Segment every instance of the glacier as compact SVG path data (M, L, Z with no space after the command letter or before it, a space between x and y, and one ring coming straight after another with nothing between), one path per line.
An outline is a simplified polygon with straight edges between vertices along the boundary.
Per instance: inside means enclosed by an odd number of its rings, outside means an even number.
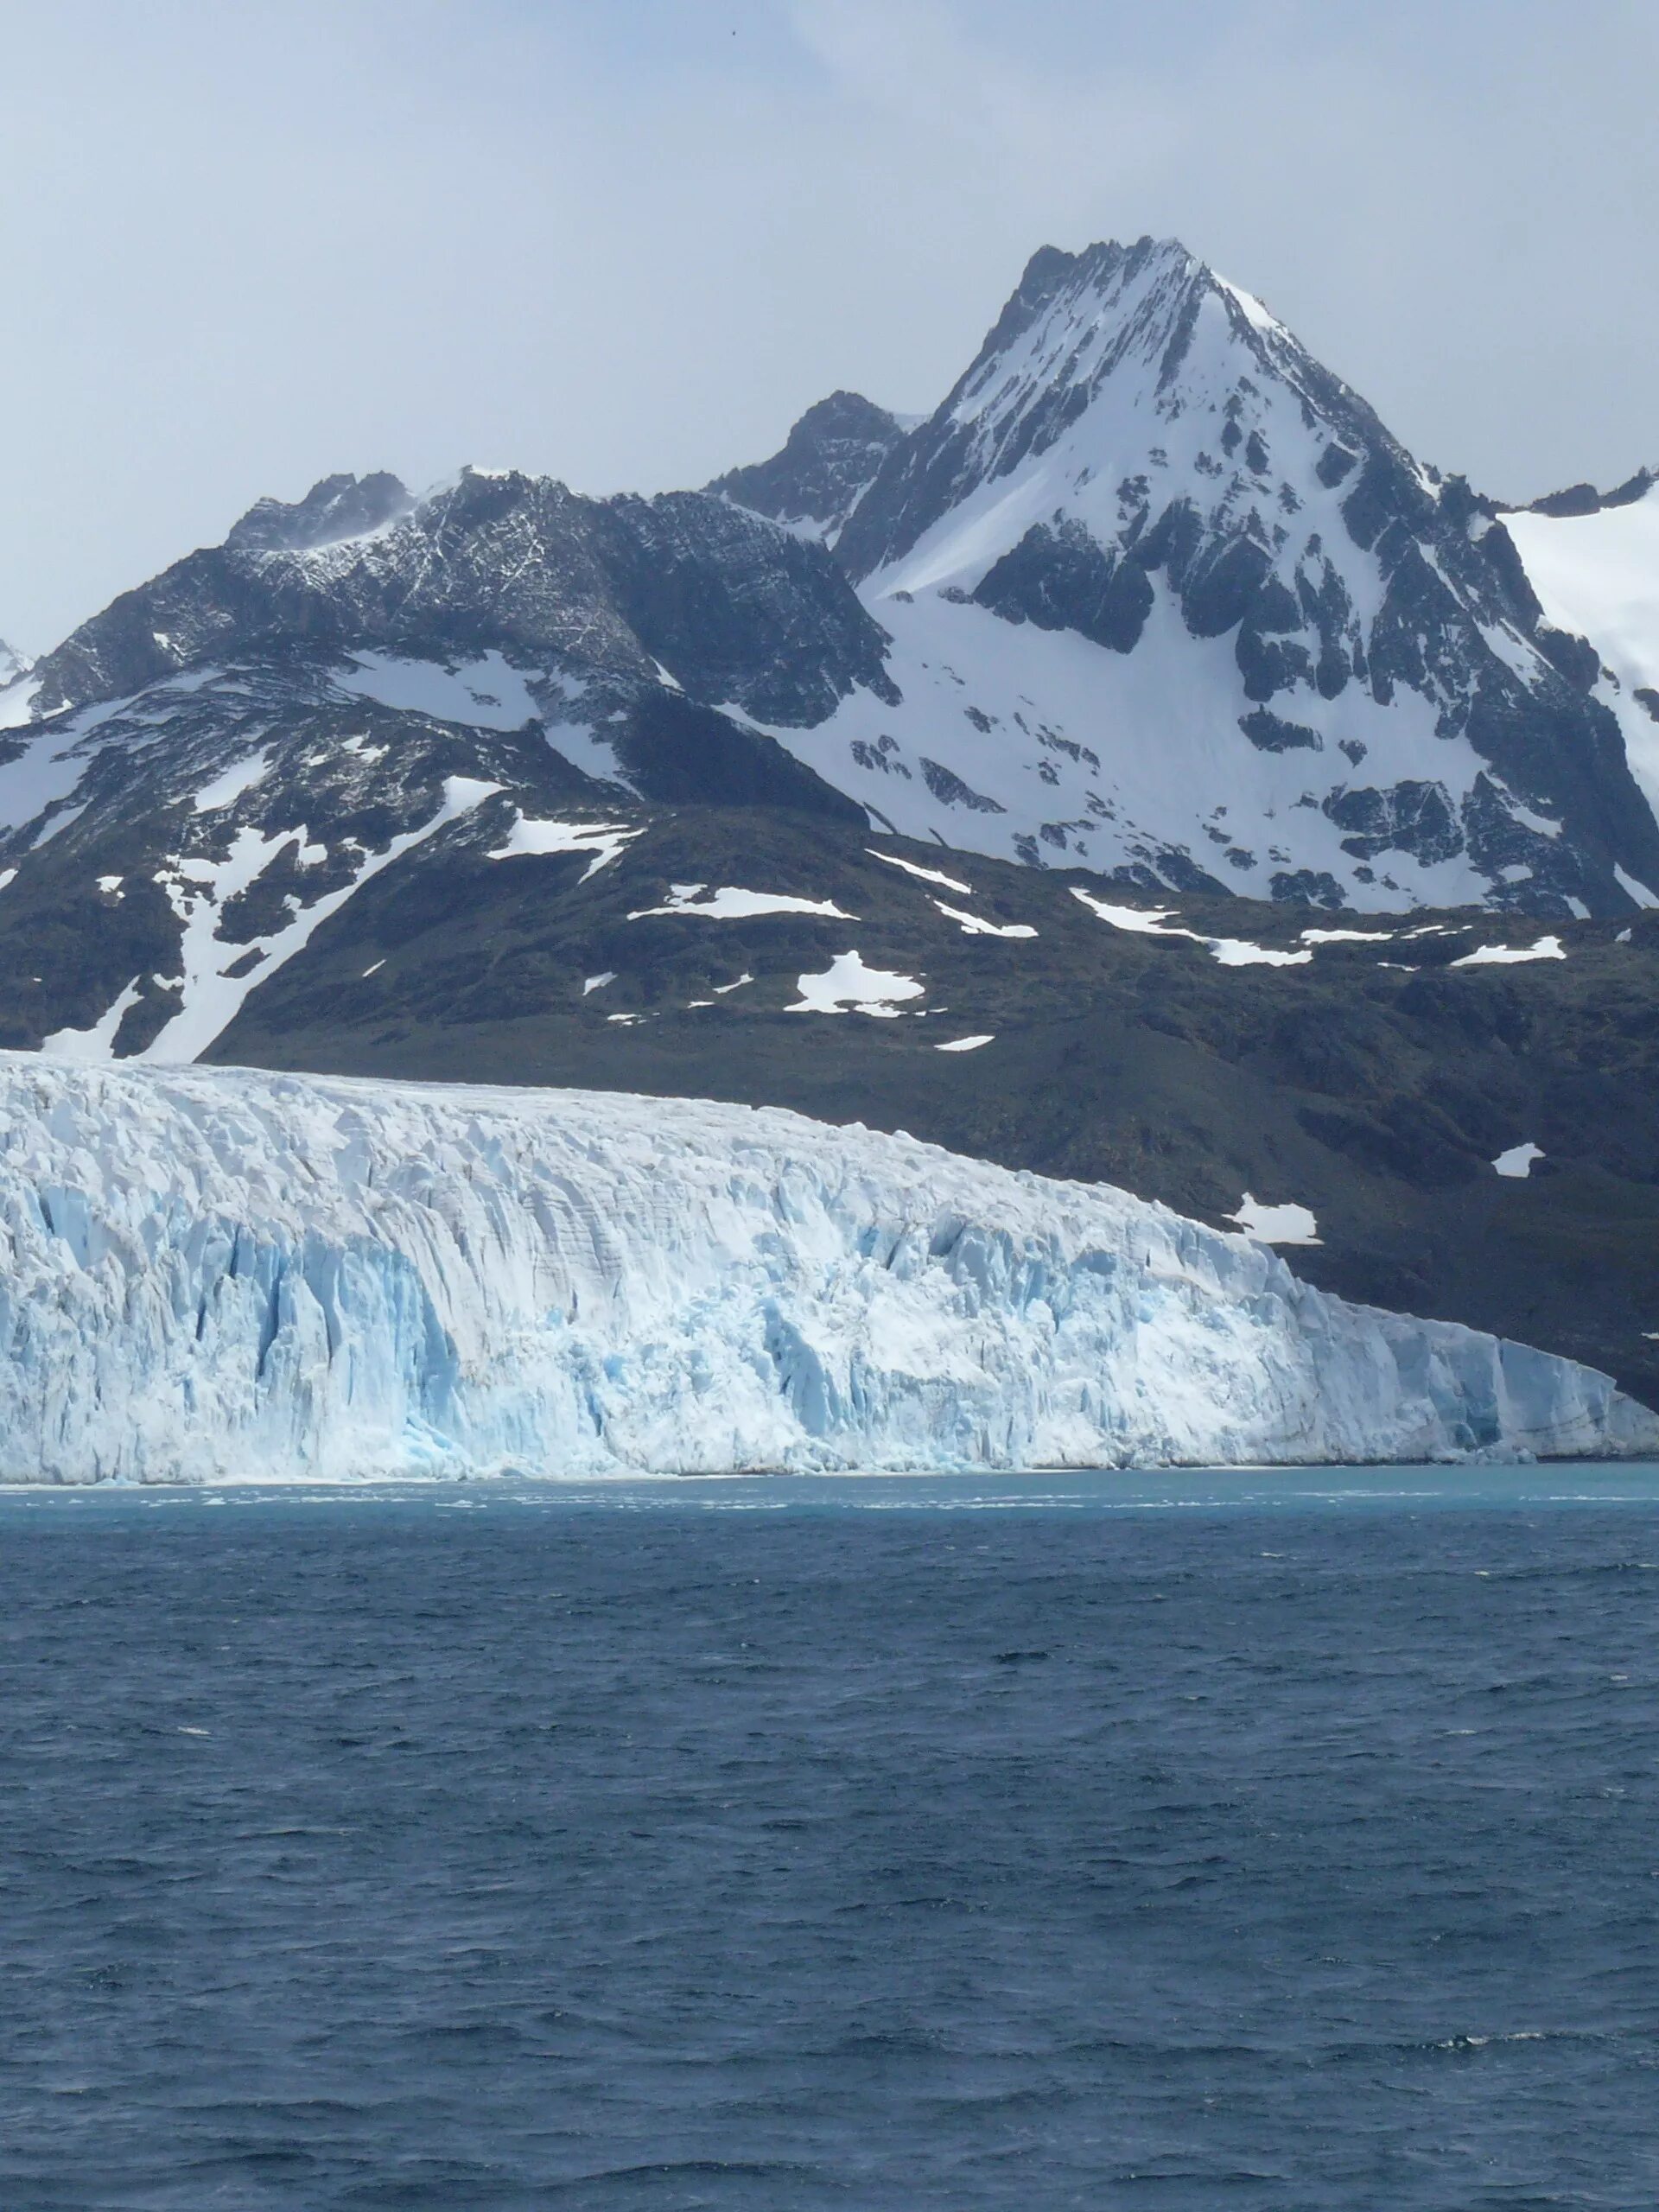
M1324 1462L1530 1453L1610 1455L1659 1449L1659 1421L1592 1369L1460 1327L1353 1306L1300 1282L1268 1249L1116 1191L995 1168L914 1141L765 1109L598 1093L412 1085L227 1070L77 1065L0 1053L0 1479L19 1482L288 1480L519 1472L533 1476Z

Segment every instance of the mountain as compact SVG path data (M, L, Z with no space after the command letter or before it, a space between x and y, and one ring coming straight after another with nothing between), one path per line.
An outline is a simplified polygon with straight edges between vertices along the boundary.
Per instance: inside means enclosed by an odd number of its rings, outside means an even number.
M29 664L22 656L7 644L3 638L0 638L0 692L27 674Z
M1262 1463L1659 1450L1659 1422L1589 1370L1461 1329L1347 1306L1304 1286L1269 1254L1113 1192L1019 1177L912 1141L703 1103L334 1083L232 1072L74 1070L0 1058L7 1358L0 1366L0 1480L181 1480L533 1471L550 1473Z
M775 1106L915 1134L1008 1167L1118 1184L1221 1229L1292 1236L1297 1272L1325 1290L1532 1341L1659 1401L1659 920L1649 753L1652 479L1511 511L1421 467L1259 306L1173 245L1039 254L972 366L931 417L909 423L845 394L808 413L779 457L698 492L591 500L549 479L473 469L419 498L387 473L327 477L298 502L261 501L226 535L115 601L0 693L0 1046L69 1060L237 1063L367 1076L563 1084Z
M830 717L782 741L899 831L1038 863L1065 858L1157 888L1214 887L1375 911L1476 901L1554 913L1621 911L1659 882L1659 833L1582 651L1544 618L1497 505L1414 461L1369 409L1255 301L1172 242L1037 254L977 356L934 415L889 449L835 543L891 643L886 665L901 706L856 686Z
M908 424L859 395L840 391L809 410L792 429L784 448L768 461L732 470L704 487L711 493L832 544L889 454L902 442Z

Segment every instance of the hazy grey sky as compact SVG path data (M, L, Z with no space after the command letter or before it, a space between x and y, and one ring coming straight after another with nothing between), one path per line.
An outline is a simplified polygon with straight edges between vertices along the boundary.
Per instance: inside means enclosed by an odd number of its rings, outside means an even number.
M931 408L960 370L1037 245L1171 233L1263 298L1423 456L1516 499L1584 475L1610 482L1659 454L1653 361L1659 356L1659 6L1647 0L0 0L0 634L39 651L118 591L223 531L261 493L295 498L324 472L390 467L419 486L468 460L548 471L593 492L685 485L772 449L804 405L840 385L907 410Z

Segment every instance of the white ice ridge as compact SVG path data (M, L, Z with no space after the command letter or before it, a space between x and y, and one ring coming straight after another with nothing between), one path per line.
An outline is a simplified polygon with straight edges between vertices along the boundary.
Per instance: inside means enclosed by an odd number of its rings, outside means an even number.
M628 1096L397 1084L225 1070L67 1065L0 1053L0 1478L15 1481L297 1479L507 1471L580 1478L632 1471L883 1470L1414 1459L1471 1451L1603 1454L1659 1450L1659 1422L1591 1369L1459 1327L1348 1306L1297 1281L1274 1253L1112 1190L1002 1171L910 1140L728 1104Z

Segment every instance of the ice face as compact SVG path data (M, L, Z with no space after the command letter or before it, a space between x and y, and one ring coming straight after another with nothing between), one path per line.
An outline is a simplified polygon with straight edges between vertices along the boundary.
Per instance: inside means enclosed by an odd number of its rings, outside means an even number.
M79 1066L0 1054L5 1136L0 1179L6 1263L0 1274L0 1476L13 1481L292 1479L420 1473L962 1468L1419 1458L1476 1449L1605 1454L1659 1446L1659 1423L1589 1369L1460 1328L1349 1306L1300 1284L1272 1253L1110 1190L1013 1173L908 1140L730 1105L609 1095L411 1086L226 1071Z

